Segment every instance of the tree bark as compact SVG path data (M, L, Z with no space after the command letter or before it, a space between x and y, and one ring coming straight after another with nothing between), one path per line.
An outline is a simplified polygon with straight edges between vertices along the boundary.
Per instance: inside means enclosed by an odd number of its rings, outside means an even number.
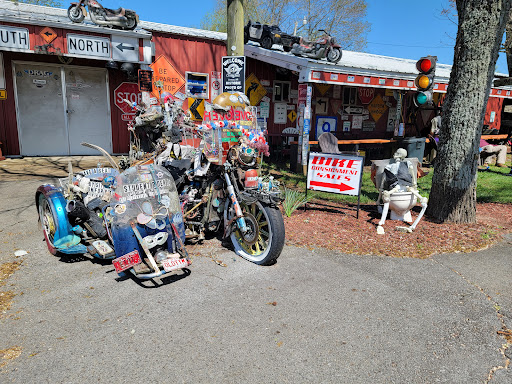
M476 221L476 196L477 164L479 153L479 144L487 102L499 50L512 1L508 0L456 0L459 21L452 69L446 98L443 105L439 147L433 178L429 204L426 214L440 222L449 221L459 223L471 223Z
M227 52L228 56L244 56L244 5L243 0L227 0Z

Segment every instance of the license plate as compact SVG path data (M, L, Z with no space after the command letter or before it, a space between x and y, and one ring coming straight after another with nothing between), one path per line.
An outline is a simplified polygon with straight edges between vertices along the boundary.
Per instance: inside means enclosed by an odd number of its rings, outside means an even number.
M141 263L141 259L139 254L137 250L135 250L131 252L113 260L112 262L115 268L118 273L128 269L132 267L137 264Z
M189 264L187 260L187 259L182 258L184 259L167 259L162 261L161 263L165 271L168 272L179 269L187 267Z

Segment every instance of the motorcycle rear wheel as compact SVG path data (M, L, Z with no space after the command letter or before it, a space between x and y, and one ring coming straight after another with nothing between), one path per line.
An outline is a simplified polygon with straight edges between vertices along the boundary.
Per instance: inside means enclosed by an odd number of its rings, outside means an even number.
M135 18L128 17L127 20L127 22L125 28L127 30L132 30L136 28L137 26L137 22Z
M336 63L341 59L342 55L342 53L340 49L338 48L331 48L328 53L327 55L327 59L329 62Z
M51 254L56 255L57 251L56 247L53 245L54 237L56 230L56 216L54 213L53 208L49 200L42 194L39 197L39 217L43 230L44 237L47 244L48 249Z
M244 203L240 203L242 210L251 219L245 220L250 229L256 222L257 239L254 241L246 241L240 230L236 226L231 234L230 239L234 247L236 254L258 265L270 265L274 263L280 255L284 246L285 238L285 230L283 218L280 211L277 207L273 207L257 202L249 205ZM234 211L231 206L227 211L225 219L229 220L234 216Z
M85 16L80 6L75 5L71 5L68 9L67 13L70 20L75 23L79 23L83 22Z

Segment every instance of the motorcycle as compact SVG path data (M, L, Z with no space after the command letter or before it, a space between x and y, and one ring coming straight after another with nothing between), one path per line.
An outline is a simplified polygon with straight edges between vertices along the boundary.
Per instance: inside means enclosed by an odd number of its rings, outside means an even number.
M335 43L335 39L328 33L322 29L318 31L324 33L315 41L309 41L301 37L301 40L299 44L294 44L290 52L298 56L303 56L315 59L327 58L328 62L337 63L341 59L342 55L341 46Z
M180 119L181 137L171 141L165 130L155 145L156 151L148 157L140 156L140 147L135 143L140 142L135 133L132 153L138 154L137 158L131 159L131 163L149 159L169 170L175 181L179 193L185 228L186 240L192 242L204 241L206 232L221 233L224 240L230 240L236 254L259 265L269 265L275 263L283 248L285 237L284 221L278 206L282 199L279 183L270 176L262 176L260 166L263 153L268 154L268 146L261 131L257 129L255 115L248 111L249 102L244 94L224 94L218 96L213 102L214 110L205 112L205 118L201 125L191 124L182 113L173 112L174 120L168 111L175 111L183 104L183 100L173 100L169 97L165 97L163 110L170 127L176 127L176 121ZM148 113L146 108L140 108L135 119Z
M37 190L35 197L37 209L45 240L50 253L57 255L87 254L100 259L111 260L116 271L121 276L130 271L137 279L148 280L188 267L191 263L184 245L185 233L176 186L172 177L166 169L155 164L133 166L122 171L111 157L101 148L91 144L81 143L86 146L100 150L109 160L111 167L96 167L74 174L70 163L68 177L60 180L60 186L49 184L41 185Z
M90 17L95 24L113 27L118 27L122 29L131 30L135 29L139 21L139 18L135 11L123 8L119 8L115 10L104 8L97 0L81 0L78 2L72 2L68 9L68 16L71 21L75 23L82 23L87 13L86 6L89 11Z

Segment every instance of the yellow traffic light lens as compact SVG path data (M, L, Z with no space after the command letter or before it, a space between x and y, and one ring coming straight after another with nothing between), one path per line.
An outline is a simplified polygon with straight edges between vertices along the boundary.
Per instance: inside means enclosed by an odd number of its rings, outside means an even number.
M428 88L430 84L430 80L428 76L422 75L423 76L418 76L416 79L416 83L417 87L422 89L426 89Z

